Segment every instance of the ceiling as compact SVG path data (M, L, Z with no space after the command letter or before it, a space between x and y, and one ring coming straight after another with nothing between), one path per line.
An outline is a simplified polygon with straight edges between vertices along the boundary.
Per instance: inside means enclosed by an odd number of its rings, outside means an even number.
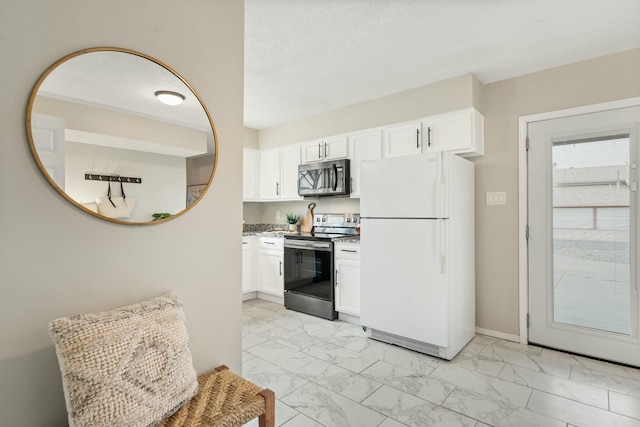
M244 124L248 127L260 129L472 72L484 84L520 75L609 54L640 47L640 0L278 0L245 0L245 83Z

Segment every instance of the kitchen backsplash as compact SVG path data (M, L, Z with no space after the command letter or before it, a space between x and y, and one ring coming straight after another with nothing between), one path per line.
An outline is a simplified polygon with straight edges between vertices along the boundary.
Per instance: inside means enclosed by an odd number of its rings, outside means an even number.
M326 198L316 198L299 201L277 202L246 202L243 204L244 210L243 217L246 223L280 223L281 227L285 222L285 217L287 213L295 213L302 216L306 215L308 203L316 203L315 213L359 213L359 199L351 199L347 197L328 197ZM280 211L280 219L275 218Z
M287 229L287 224L271 224L257 223L255 224L244 224L243 232L265 232L277 230L283 230Z

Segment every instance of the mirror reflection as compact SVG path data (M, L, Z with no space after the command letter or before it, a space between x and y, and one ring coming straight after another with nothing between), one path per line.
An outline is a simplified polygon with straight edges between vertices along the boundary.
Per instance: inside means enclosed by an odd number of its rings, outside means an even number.
M140 53L122 49L100 48L73 53L53 64L38 81L31 96L27 113L27 128L30 146L39 167L49 182L67 199L85 211L109 221L128 224L145 224L172 218L191 208L202 196L213 178L216 162L216 142L215 129L207 111L198 95L181 76L159 61Z

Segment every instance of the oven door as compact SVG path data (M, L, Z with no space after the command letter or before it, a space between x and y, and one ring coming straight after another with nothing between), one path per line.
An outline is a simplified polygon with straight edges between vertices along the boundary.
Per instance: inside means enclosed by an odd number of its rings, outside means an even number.
M333 242L285 239L284 250L284 275L285 307L302 312L332 320L336 318L334 300Z

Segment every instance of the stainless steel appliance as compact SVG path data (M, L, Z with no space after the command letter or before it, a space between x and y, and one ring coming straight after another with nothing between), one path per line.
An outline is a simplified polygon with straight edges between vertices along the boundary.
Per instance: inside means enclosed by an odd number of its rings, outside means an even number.
M360 219L359 214L315 214L313 232L285 235L284 246L284 304L287 308L334 321L338 316L335 307L334 241L343 238L357 235Z
M298 194L301 196L336 196L341 195L345 196L350 194L350 163L349 159L337 160L298 165Z

